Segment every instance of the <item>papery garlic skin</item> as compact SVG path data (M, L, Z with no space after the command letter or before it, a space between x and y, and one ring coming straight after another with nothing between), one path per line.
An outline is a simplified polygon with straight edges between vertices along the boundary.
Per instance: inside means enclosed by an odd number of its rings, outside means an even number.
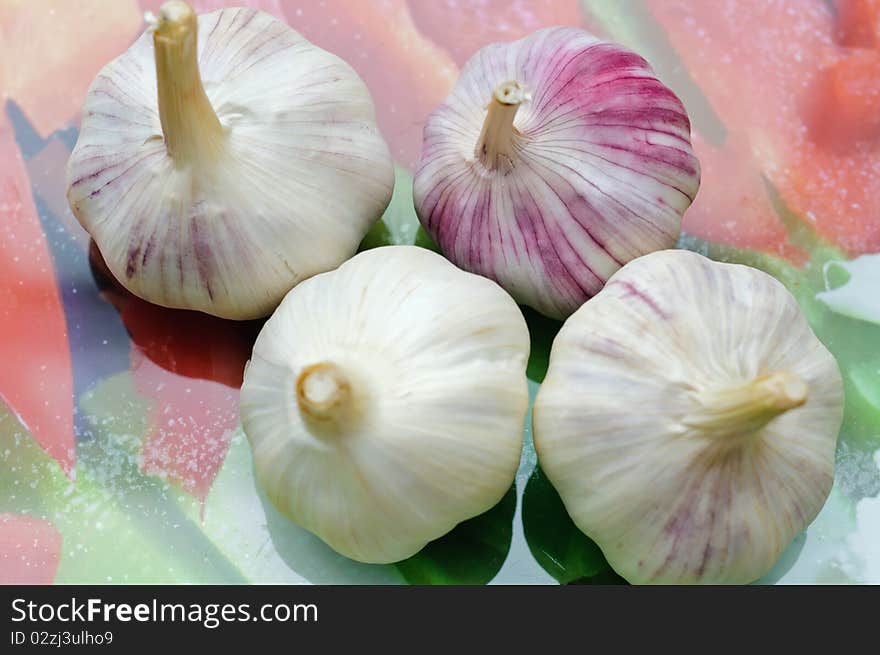
M515 42L487 46L470 58L449 98L431 115L425 127L422 157L414 179L414 203L421 221L447 257L462 268L497 280L516 300L554 318L564 318L601 289L605 281L627 261L651 251L673 247L679 234L682 215L694 198L699 185L699 165L691 147L689 119L680 100L658 80L645 60L619 45L605 43L577 28L548 28Z
M134 294L162 306L195 309L227 318L244 319L268 315L292 286L314 274L330 270L355 253L359 242L390 201L395 176L390 153L376 126L373 104L365 85L346 62L314 46L282 22L265 13L239 7L197 16L197 62L192 53L196 18L183 2L170 2L163 5L156 27L140 37L127 52L106 66L93 83L85 101L81 131L68 168L68 199L76 217L93 237L114 276ZM157 65L163 73L157 91Z
M312 531L340 553L362 562L389 563L408 557L461 522L493 507L511 487L519 464L528 394L525 370L530 346L527 326L516 303L494 282L459 270L438 254L412 246L388 246L360 253L333 272L319 275L293 288L259 334L241 392L241 419L252 447L258 481L274 504L295 522Z
M793 297L776 279L749 267L715 262L688 251L662 251L639 258L623 267L598 294L568 319L553 344L547 376L537 395L533 412L534 441L540 465L556 488L576 525L599 544L614 570L632 583L751 583L769 570L780 554L819 512L832 486L836 441L843 414L843 385L836 361L812 332Z

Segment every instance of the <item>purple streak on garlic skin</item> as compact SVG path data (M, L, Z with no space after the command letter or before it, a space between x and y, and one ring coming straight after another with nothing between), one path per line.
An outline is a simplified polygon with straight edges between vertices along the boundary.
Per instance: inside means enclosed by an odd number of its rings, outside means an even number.
M211 242L206 238L202 230L201 225L205 220L205 215L201 212L194 212L190 219L191 239L193 254L193 258L198 274L198 276L210 299L214 299L214 295L211 283L215 266L213 262L213 251Z
M646 293L638 289L633 283L627 281L623 281L615 284L619 284L626 289L626 295L636 297L652 310L658 317L664 320L668 320L670 316L665 310L661 308L657 302Z
M414 179L414 202L421 221L447 257L463 268L495 279L519 301L555 318L564 318L601 289L607 279L625 263L650 251L673 247L678 237L682 214L692 202L699 185L699 165L691 148L689 119L679 99L655 77L645 59L619 46L601 42L580 29L550 27L514 43L491 45L481 50L466 64L450 97L431 115L425 129L422 157ZM487 123L487 106L492 106L494 90L507 80L520 84L530 96L517 107L503 165L487 165L475 148Z

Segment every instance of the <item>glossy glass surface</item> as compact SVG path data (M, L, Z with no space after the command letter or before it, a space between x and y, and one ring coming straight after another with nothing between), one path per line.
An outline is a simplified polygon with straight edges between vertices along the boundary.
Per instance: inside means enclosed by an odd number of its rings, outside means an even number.
M72 215L65 199L65 164L77 136L78 114L87 87L102 65L124 50L144 30L143 11L157 9L156 0L0 0L0 364L0 582L166 583L620 583L595 544L576 530L537 464L528 427L517 482L499 505L397 565L371 566L348 561L277 513L255 484L249 446L238 424L238 386L260 322L237 323L149 305L118 287ZM411 171L419 153L423 120L448 92L465 60L481 46L555 24L576 24L639 51L684 101L691 116L704 182L686 218L680 245L722 260L751 264L776 276L795 294L818 336L836 356L845 377L848 407L838 446L836 483L824 509L806 532L796 539L762 583L880 582L880 253L880 103L880 18L871 2L824 0L376 0L260 0L246 3L268 11L351 63L366 81L376 102L378 119L398 164L394 201L361 247L401 242L431 247L412 210ZM549 349L559 324L526 310L534 347L529 367L532 397L545 373ZM201 0L192 4L202 12L228 3Z

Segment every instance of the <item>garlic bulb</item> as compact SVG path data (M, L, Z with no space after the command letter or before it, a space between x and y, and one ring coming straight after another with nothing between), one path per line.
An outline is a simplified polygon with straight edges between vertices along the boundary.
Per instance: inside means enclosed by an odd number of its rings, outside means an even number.
M91 86L84 106L81 132L68 166L68 199L75 215L92 236L114 276L135 295L164 306L195 309L227 318L244 319L268 315L289 289L303 279L335 267L350 256L391 199L394 175L390 153L376 126L372 101L363 82L343 60L314 46L272 16L249 9L226 9L197 17L184 2L165 2L153 28L139 38L127 52L104 67Z
M360 561L385 564L406 558L462 521L492 508L511 487L520 458L523 425L528 399L525 371L530 337L519 307L494 282L459 270L438 254L413 246L388 246L362 252L337 269L301 283L288 294L258 336L241 391L241 419L252 447L258 480L272 502L295 522L317 534L338 552Z
M767 572L780 554L819 512L833 484L835 446L843 410L842 380L835 359L815 337L791 294L776 280L763 272L739 265L717 263L688 251L663 251L644 256L624 266L598 294L568 319L552 346L549 370L534 404L534 437L539 463L556 488L576 525L598 543L614 569L632 583L749 583Z
M607 278L629 260L652 251L672 247L679 236L682 215L694 198L699 185L699 166L691 147L689 118L677 97L656 78L646 60L618 45L603 42L576 28L548 28L515 42L488 46L470 58L449 98L430 117L425 128L422 157L414 181L414 202L420 220L448 258L461 267L497 280L516 300L554 318L564 318L601 289Z

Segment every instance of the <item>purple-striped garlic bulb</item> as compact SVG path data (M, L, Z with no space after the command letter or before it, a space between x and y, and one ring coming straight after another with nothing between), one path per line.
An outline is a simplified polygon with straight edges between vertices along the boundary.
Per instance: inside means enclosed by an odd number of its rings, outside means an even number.
M422 157L414 179L414 202L422 224L448 258L461 267L498 281L516 300L554 318L565 318L601 289L607 279L625 263L641 255L676 244L682 217L698 190L700 170L691 146L689 119L681 102L655 75L645 59L619 45L603 42L577 28L548 28L514 42L487 46L471 57L448 99L431 115L425 127Z
M95 241L113 275L131 292L158 305L199 310L226 318L245 319L268 315L292 287L305 278L334 268L354 254L362 238L390 201L394 178L392 157L376 126L373 103L364 83L346 62L315 46L273 16L250 9L232 8L197 16L185 2L173 1L163 4L151 27L123 55L106 65L92 84L85 101L81 130L68 167L68 199L75 215Z
M751 267L714 262L691 251L669 250L648 254L625 265L606 285L567 320L553 343L548 371L533 406L533 437L540 466L554 485L575 525L597 542L613 568L631 583L689 584L749 584L767 573L785 548L817 515L833 487L835 449L844 409L843 382L835 359L813 333L793 296L774 278Z

